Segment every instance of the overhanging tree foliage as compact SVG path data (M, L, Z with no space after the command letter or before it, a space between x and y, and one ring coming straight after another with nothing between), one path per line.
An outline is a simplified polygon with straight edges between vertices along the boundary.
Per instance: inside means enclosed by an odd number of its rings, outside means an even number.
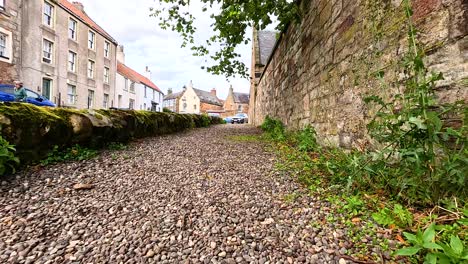
M278 20L277 30L282 31L290 21L298 18L298 7L296 1L286 0L199 0L195 1L187 0L158 0L159 4L157 8L151 8L151 16L158 17L160 20L159 26L163 29L178 32L182 38L182 47L189 47L194 52L194 56L198 56L203 57L208 56L215 61L215 65L207 67L206 70L211 73L228 77L240 76L245 78L249 77L246 65L239 60L240 55L236 51L236 47L242 44L248 44L251 39L245 37L248 28L253 27L259 30L263 30L269 25L273 23L273 19ZM196 18L192 10L198 6L201 12L211 16L214 22L211 26L213 33L210 38L206 39L206 43L202 44L196 43L194 37L198 30L194 24ZM215 44L219 44L220 48L213 52L208 49Z

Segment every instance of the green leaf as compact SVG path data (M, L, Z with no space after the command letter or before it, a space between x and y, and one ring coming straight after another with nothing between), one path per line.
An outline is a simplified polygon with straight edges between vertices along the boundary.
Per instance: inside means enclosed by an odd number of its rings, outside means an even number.
M427 128L426 124L425 126L425 121L419 117L410 117L409 120L409 122L417 126L419 128L417 129L426 130Z
M437 264L437 255L430 253L426 255L424 262L424 264Z
M409 248L404 248L397 251L396 251L395 255L400 256L412 256L418 253L421 249L421 247L407 247Z
M418 240L416 236L416 235L410 233L404 232L403 233L403 234L406 238L408 241L415 242L419 241Z
M443 248L437 244L433 242L425 242L423 245L424 248L429 249L434 249L443 250Z
M457 236L452 235L451 237L450 244L451 247L454 252L457 256L461 256L462 252L463 252L464 248L463 244L459 237Z
M435 237L435 226L433 222L424 232L423 235L423 241L424 243L429 242L433 242Z

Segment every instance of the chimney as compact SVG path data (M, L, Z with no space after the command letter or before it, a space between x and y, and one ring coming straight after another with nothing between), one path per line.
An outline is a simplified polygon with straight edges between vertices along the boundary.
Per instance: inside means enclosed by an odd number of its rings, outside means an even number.
M71 3L73 4L73 5L82 12L84 13L85 12L84 10L84 6L81 2L75 1Z
M152 74L148 66L147 67L146 65L145 70L144 76L150 80L151 80Z
M229 93L233 94L234 92L232 84L231 86L230 84Z
M213 88L210 93L215 96L217 96L216 92L216 88Z
M117 61L123 64L125 64L125 58L124 47L123 45L119 45L117 48Z
M172 88L168 88L167 93L169 95L171 95L173 93Z

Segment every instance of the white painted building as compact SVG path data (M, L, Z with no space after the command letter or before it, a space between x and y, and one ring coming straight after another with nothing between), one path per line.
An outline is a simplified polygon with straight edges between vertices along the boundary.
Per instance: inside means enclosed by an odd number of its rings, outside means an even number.
M142 75L125 65L125 56L123 47L119 45L117 55L118 65L118 73L116 79L116 96L115 101L118 108L139 110L162 111L162 106L164 94L161 91L150 79ZM150 75L148 67L145 72Z

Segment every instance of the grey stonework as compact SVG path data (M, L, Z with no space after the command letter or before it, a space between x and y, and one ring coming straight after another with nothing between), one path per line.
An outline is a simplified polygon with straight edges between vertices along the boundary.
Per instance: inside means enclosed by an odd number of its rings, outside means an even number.
M55 22L53 27L49 27L43 24L42 15L43 1L25 1L23 7L23 13L28 15L23 20L23 41L22 46L23 60L21 66L21 76L26 86L40 93L42 92L42 78L52 79L52 85L51 100L61 106L66 106L78 108L88 108L88 90L94 91L94 105L90 108L103 108L104 93L109 95L108 107L114 104L115 82L117 69L116 54L117 45L111 40L107 40L111 45L110 59L104 58L104 44L106 39L96 31L96 46L95 50L88 49L88 31L90 27L66 9L61 7L58 1L49 1L54 5L55 13ZM42 50L44 37L54 42L54 61L50 64L42 63ZM68 38L68 28L69 18L72 18L78 22L77 41ZM69 50L77 53L76 72L68 72L68 56ZM67 104L67 96L68 84L76 86L76 104ZM95 60L95 79L87 78L87 64L89 59ZM110 71L109 84L104 84L104 67L108 67Z
M18 65L21 60L20 46L21 48L21 18L20 5L21 1L5 1L5 5L4 9L0 9L0 32L7 33L11 34L8 41L9 51L8 58L0 58L0 84L12 84L15 79L16 81L19 77L19 69Z
M360 147L368 143L366 126L375 109L371 109L362 101L367 95L376 94L388 97L395 93L393 89L383 89L375 76L375 72L384 69L386 82L393 83L400 78L398 63L407 46L407 32L404 12L400 1L391 1L386 4L373 0L346 1L338 0L319 0L315 1L302 1L301 7L304 11L304 16L299 24L292 23L280 39L278 44L257 85L254 80L251 85L250 120L254 125L260 125L267 115L280 119L291 129L299 129L310 123L315 127L322 143L349 147ZM440 102L448 102L458 100L468 100L468 3L464 0L433 0L428 1L414 0L414 21L421 31L420 38L427 49L426 65L432 70L441 71L446 79L438 84L438 94ZM253 44L253 55L258 44Z

